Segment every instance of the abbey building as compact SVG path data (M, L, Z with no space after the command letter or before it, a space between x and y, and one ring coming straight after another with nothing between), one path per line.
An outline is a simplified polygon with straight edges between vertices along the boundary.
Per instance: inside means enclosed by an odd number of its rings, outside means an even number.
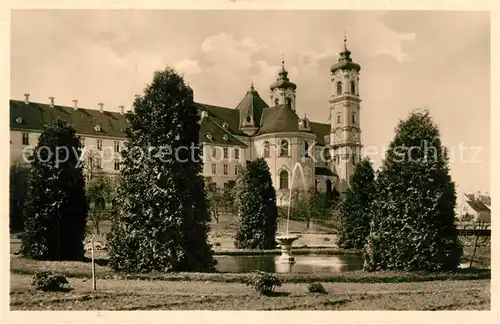
M331 93L325 93L325 109L330 109L329 123L319 123L297 115L296 97L300 95L300 88L290 79L283 60L275 82L270 85L267 101L251 86L239 103L233 107L222 107L201 103L196 103L200 116L200 142L203 146L204 175L221 187L235 180L239 169L245 162L263 156L269 165L279 205L287 204L289 188L316 188L320 191L344 190L360 156L361 143L359 81L360 65L353 62L350 52L345 45L338 61L330 67ZM117 174L120 169L120 151L124 141L124 126L126 121L123 106L116 112L105 111L102 103L98 104L98 109L80 108L76 99L71 106L55 105L55 98L50 97L48 103L31 102L27 93L24 100L10 100L10 131L11 163L22 162L22 157L27 148L35 146L44 124L59 118L67 120L74 124L86 151L93 152L93 166L109 174Z

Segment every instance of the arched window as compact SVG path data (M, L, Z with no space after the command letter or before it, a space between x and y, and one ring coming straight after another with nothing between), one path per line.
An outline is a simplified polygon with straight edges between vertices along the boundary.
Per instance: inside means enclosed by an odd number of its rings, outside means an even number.
M351 90L351 94L355 95L356 93L356 89L354 80L353 82L352 80L350 84Z
M338 81L336 86L337 88L337 95L341 95L342 93L342 85L341 81Z
M277 106L279 105L279 100L277 97L274 101L274 105Z
M287 98L287 105L289 109L292 109L292 99L291 98Z
M326 192L329 196L332 192L332 181L328 179L326 181Z
M308 152L309 147L309 143L306 141L305 140L302 144L302 156L305 157L309 157Z
M269 158L270 156L270 143L267 141L265 141L264 144L264 158Z
M250 123L251 121L251 117L249 114L246 118L246 122Z
M288 156L289 154L289 145L287 140L281 140L280 143L280 152L279 156Z
M288 177L289 179L288 171L284 170L282 170L279 175L279 179L280 189L288 189Z

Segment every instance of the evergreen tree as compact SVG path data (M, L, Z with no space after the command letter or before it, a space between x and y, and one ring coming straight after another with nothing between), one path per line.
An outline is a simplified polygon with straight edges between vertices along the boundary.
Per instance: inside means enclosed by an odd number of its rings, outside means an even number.
M65 121L58 120L46 125L31 158L31 165L29 179L29 196L26 208L24 231L22 239L21 253L30 258L46 260L83 260L84 252L83 242L85 235L85 229L87 213L87 204L85 196L85 180L79 161L81 153L80 139L76 135L74 127Z
M373 198L375 194L375 174L370 160L366 158L360 161L350 179L350 186L343 194L338 206L339 216L339 238L338 245L343 248L363 249L370 230L370 209Z
M373 213L370 232L365 250L365 270L400 270L451 271L456 270L459 264L462 251L454 222L456 198L455 188L450 176L449 171L447 151L441 144L438 128L432 121L427 110L412 113L407 120L401 121L397 128L395 137L391 144L377 178L376 186L378 190L373 205Z
M207 208L202 172L202 162L199 157L199 118L197 109L194 104L192 90L174 70L168 68L162 71L155 72L152 83L147 86L143 94L135 99L133 113L127 113L126 140L123 156L123 166L116 198L119 213L113 220L112 227L108 237L108 249L110 257L110 264L115 270L128 272L171 271L213 271L215 263L211 247L208 242L208 236L210 217Z
M24 209L28 193L28 185L29 169L27 166L20 164L15 164L10 167L10 206L9 210L10 214L10 230L14 232L18 231L22 231L24 226Z
M236 188L236 204L239 216L239 227L236 234L235 241L236 248L253 249L271 249L275 248L275 238L277 226L277 216L276 193L272 183L271 175L266 161L262 157L253 161L247 162L246 168L242 169L238 176Z

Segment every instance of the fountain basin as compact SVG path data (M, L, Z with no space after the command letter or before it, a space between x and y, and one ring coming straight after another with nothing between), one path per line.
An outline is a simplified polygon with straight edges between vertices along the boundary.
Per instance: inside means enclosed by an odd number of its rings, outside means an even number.
M275 238L281 247L281 255L278 259L278 262L285 263L295 263L295 259L292 255L292 245L294 241L300 238L300 235L282 235Z

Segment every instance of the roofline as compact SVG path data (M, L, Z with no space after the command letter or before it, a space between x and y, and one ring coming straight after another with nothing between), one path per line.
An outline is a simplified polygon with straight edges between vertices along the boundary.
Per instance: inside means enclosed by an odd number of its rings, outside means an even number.
M49 103L39 102L35 101L31 101L27 104L28 106L31 104L36 104L48 106L51 108L66 108L73 110L83 110L100 111L99 109L95 109L82 107L75 108L72 106L63 105L59 105L57 104L52 107L51 107ZM127 112L132 111L130 110L125 111L122 115L120 111L115 111L107 110L103 109L103 110L102 114L107 113L115 114L123 116L124 116ZM10 99L9 98L9 103L14 101L24 103L26 102L24 100Z
M245 148L249 146L243 143L243 145L237 145L217 143L207 141L203 140L205 141L200 141L199 144L210 145L212 145L220 147L243 147Z
M76 132L77 137L78 136L91 136L96 138L115 139L125 140L127 136L120 137L108 135L97 135L93 134ZM42 134L43 130L31 128L11 128L10 131L29 132Z

